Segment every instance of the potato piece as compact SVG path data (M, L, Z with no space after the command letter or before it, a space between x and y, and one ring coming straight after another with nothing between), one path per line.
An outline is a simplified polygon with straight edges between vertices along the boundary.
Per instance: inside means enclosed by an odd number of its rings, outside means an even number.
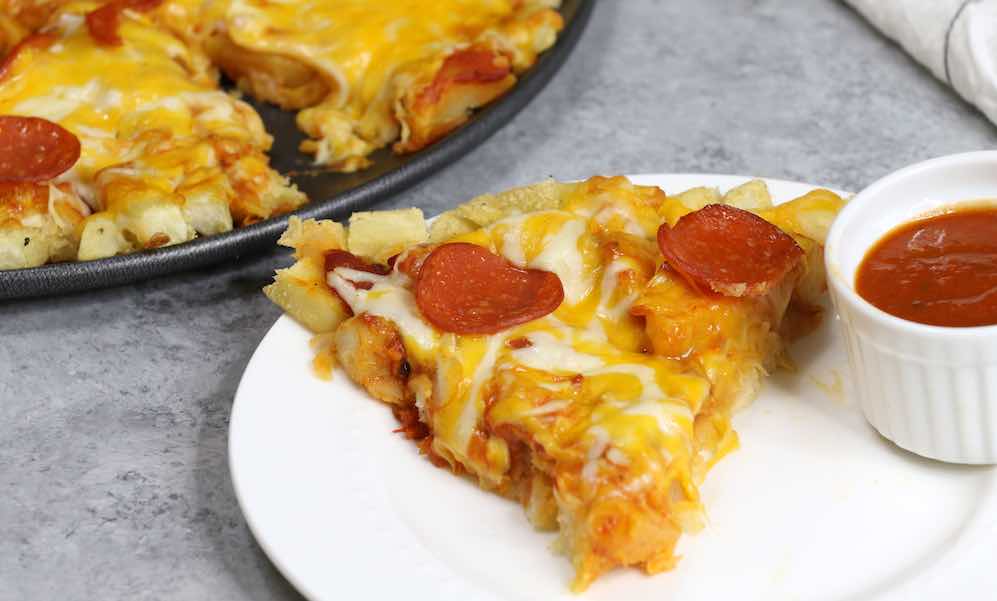
M513 212L520 212L518 208L507 206L499 196L488 194L477 197L453 209L452 213L478 227L486 226L499 220Z
M453 212L463 218L483 227L510 215L559 208L563 193L572 184L564 184L551 179L538 183L512 189L495 194L487 194L481 195L457 207Z
M759 211L759 215L785 230L789 232L805 236L821 244L825 241L832 222L846 203L840 196L824 188L812 191L801 197L764 211Z
M320 256L302 258L289 268L277 270L274 283L264 287L264 292L269 299L282 308L285 312L314 333L332 332L342 321L351 315L342 301L324 282L325 275L324 264Z
M555 209L559 207L564 194L574 184L564 184L551 179L542 182L505 191L495 194L484 194L438 216L431 225L429 239L430 243L437 243L491 224L510 215L535 211Z
M349 218L348 251L378 263L383 263L389 258L410 246L427 242L428 232L422 211L417 208L355 213Z
M294 256L299 259L321 255L330 250L346 249L346 230L340 223L330 220L302 219L296 216L290 216L287 228L278 241L278 244L295 249Z
M393 323L384 318L367 314L361 314L342 323L336 331L334 343L338 361L350 378L375 398L389 404L400 405L412 399L406 384L409 368L406 359L406 351L399 332Z
M266 296L313 333L331 333L350 313L339 297L329 288L325 281L324 255L327 251L345 248L347 235L344 227L339 223L329 220L302 219L292 216L289 220L288 227L279 240L279 244L295 249L296 263L289 268L277 270L274 283L264 288Z
M759 210L771 208L773 205L770 193L764 181L758 179L754 179L747 182L728 191L723 198L723 203L746 210Z
M49 261L51 242L49 238L41 228L16 226L0 228L0 270L26 268L40 266Z
M2 183L0 189L0 269L34 267L48 262L75 258L78 244L77 228L90 209L82 202L55 186L30 183Z
M699 210L708 205L723 202L722 196L716 188L699 187L686 190L676 195L667 196L667 200L657 210L660 217L672 227L684 216L691 212Z
M498 37L502 49L511 55L514 70L518 75L534 64L539 54L549 48L555 43L558 32L564 27L564 19L556 9L561 5L560 0L531 0L524 3L524 9L518 18L507 20L502 24Z
M303 152L315 155L315 164L328 165L334 170L348 173L363 169L372 163L365 157L379 146L360 137L354 129L353 119L338 103L330 101L307 108L299 112L296 118L297 126L312 139L302 141L299 148Z
M494 195L507 207L518 209L519 212L529 212L559 208L562 198L566 192L573 188L575 184L568 184L559 182L553 179L548 179L541 182L504 191Z
M178 198L150 194L145 196L132 198L117 218L126 237L132 238L140 249L154 248L176 244L193 239L197 235L185 218Z
M84 220L91 214L91 209L74 193L65 191L58 186L49 184L49 199L48 216L54 233L48 261L68 261L73 260L77 257L79 246L79 237Z
M233 229L232 217L229 208L228 203L216 196L205 194L187 195L183 208L183 215L197 233L201 235L212 235L227 232Z
M79 249L77 255L77 260L89 260L109 257L128 252L132 250L132 245L125 239L120 228L115 221L110 213L98 213L87 218L83 225Z
M185 184L176 190L185 199L182 209L184 217L197 233L201 235L210 235L230 231L233 227L233 221L229 206L234 193L227 181L221 174L216 174L211 178L193 183Z
M185 218L182 209L184 199L156 179L146 180L136 177L125 167L107 168L98 174L97 182L101 189L103 204L112 215L122 234L135 249L155 248L192 240L196 234Z
M684 191L670 198L676 200L692 211L696 211L710 204L715 204L723 202L722 197L718 189L713 187L696 187Z
M270 169L267 157L259 152L253 152L239 157L225 172L235 191L230 207L234 222L240 226L245 226L281 214L291 211L306 203L308 199L288 178Z
M440 215L431 222L429 233L428 242L432 244L444 242L455 237L478 229L478 225L458 215L453 211L449 211Z

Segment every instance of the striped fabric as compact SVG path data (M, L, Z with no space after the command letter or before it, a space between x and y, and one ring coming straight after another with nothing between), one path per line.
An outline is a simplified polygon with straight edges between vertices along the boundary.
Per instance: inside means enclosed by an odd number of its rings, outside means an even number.
M845 0L886 35L899 43L909 54L926 67L937 77L951 86L966 100L977 107L993 122L997 124L997 0Z

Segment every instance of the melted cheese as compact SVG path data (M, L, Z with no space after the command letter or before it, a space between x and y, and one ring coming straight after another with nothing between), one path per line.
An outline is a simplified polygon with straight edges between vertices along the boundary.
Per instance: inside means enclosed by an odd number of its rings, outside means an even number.
M477 347L475 355L476 364L471 371L471 377L466 393L460 398L451 400L457 406L461 406L458 420L452 433L451 446L462 451L462 455L471 457L467 451L469 442L474 431L478 426L483 414L485 404L483 396L483 388L488 380L492 378L505 341L504 336L490 336L483 339L483 344L480 338L473 341L472 346Z
M476 432L488 432L498 423L522 429L553 454L578 452L585 458L584 477L592 485L602 471L624 469L646 470L648 462L661 463L676 457L690 457L694 411L708 395L709 383L663 358L633 351L642 325L626 313L636 296L622 275L643 273L633 258L603 252L601 213L585 207L574 211L545 211L511 217L457 239L485 246L523 267L556 272L565 289L565 300L556 313L490 336L441 335L420 318L407 276L395 270L387 277L337 267L328 281L355 313L367 313L393 320L409 348L420 361L429 362L436 374L433 401L424 408L438 453L469 468L492 485L501 482L507 465L495 466L476 446ZM561 440L549 430L552 422L579 434L571 440ZM609 333L613 330L632 331L623 346L615 346ZM352 282L367 282L370 290L357 289Z
M255 144L252 133L262 131L260 125L246 122L246 115L233 110L234 100L216 87L207 73L191 74L190 69L197 61L189 48L167 31L146 25L140 18L123 18L119 29L125 44L119 47L105 47L95 44L82 22L81 14L98 4L83 2L70 5L62 16L57 22L58 43L42 51L30 51L18 60L0 88L0 113L38 116L57 122L81 138L82 157L67 178L90 183L98 170L134 159L141 151L142 136L151 130L162 131L179 138L220 130Z
M334 83L332 95L326 102L360 120L371 105L376 105L395 71L403 66L467 43L487 28L513 12L516 3L511 0L380 0L373 11L369 0L297 0L293 2L264 0L232 0L226 4L222 21L229 36L242 47L294 57L316 68Z
M549 332L539 331L525 338L530 342L530 346L512 351L511 355L520 365L541 371L556 373L584 373L591 372L604 366L604 362L600 357L577 352L569 342L557 338L555 334Z
M369 164L367 154L400 138L396 151L415 151L463 122L463 113L491 101L516 82L511 72L493 81L482 81L472 94L446 94L452 83L467 87L469 80L445 81L436 79L448 56L474 45L504 57L494 59L518 73L532 65L538 53L550 47L564 22L554 9L558 0L534 3L515 0L380 0L376 3L363 0L219 0L207 3L198 20L206 25L209 43L223 67L246 88L278 105L302 108L296 123L309 137L300 148L315 155L315 161L341 171L353 171Z
M417 356L424 358L432 356L440 342L440 333L422 319L415 304L413 295L406 286L408 279L405 275L395 270L390 276L383 276L341 267L328 274L328 283L351 308L355 314L366 313L383 317L394 322L403 336L407 349ZM356 287L350 282L366 282L374 284L368 291Z
M83 17L103 3L92 0L72 0L60 9L43 31L55 39L48 47L29 47L15 57L0 86L0 113L41 117L61 124L81 141L81 157L74 166L57 179L95 211L77 232L78 259L91 259L188 240L197 235L231 230L234 221L243 224L294 208L307 199L268 167L264 152L271 144L258 115L247 105L219 89L205 54L153 20L155 15L131 11L122 12L118 29L123 44L103 47L92 39Z
M631 564L653 574L675 565L674 547L683 532L695 532L705 524L698 488L709 467L738 443L729 420L736 405L754 395L761 374L779 358L781 320L800 285L812 288L795 269L762 297L732 298L701 294L665 267L654 237L661 223L679 212L679 202L654 189L636 187L623 178L597 178L567 187L553 209L513 215L449 240L480 245L521 267L555 272L565 289L564 301L553 313L484 337L427 331L410 289L412 282L397 270L386 276L336 269L328 280L355 313L369 312L395 322L413 359L409 398L429 432L420 448L486 487L523 502L534 525L561 529L560 546L570 555L576 573L573 589L582 590L608 568ZM771 216L805 239L802 229L821 231L791 207ZM818 194L797 201L804 212L832 213L834 199ZM802 239L809 266L819 257L819 243Z
M573 589L582 590L602 572L620 565L635 565L651 574L674 566L678 536L704 527L698 487L709 466L738 443L729 420L736 405L753 394L760 376L779 356L782 340L777 333L793 292L803 281L795 271L774 286L765 297L731 298L700 294L668 269L658 269L662 259L654 240L658 225L681 210L659 190L635 187L623 178L595 178L574 186L560 200L560 209L514 215L453 239L483 246L524 268L544 269L559 275L566 298L555 312L486 337L443 333L427 338L410 290L410 279L397 272L382 277L338 268L329 280L354 312L371 312L393 320L417 358L409 385L421 419L430 429L423 449L461 473L475 477L482 486L523 501L534 524L561 528L561 545L571 557L576 573ZM833 200L817 195L798 202L807 209L827 213ZM774 216L798 229L810 226L792 208ZM395 300L371 302L368 296L383 290ZM804 249L819 259L818 243L802 240ZM367 292L355 290L350 281L372 285Z

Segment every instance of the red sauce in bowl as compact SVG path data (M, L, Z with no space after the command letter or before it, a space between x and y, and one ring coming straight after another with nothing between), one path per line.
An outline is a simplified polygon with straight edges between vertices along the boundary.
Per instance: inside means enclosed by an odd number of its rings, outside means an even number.
M907 223L894 229L873 246L862 261L856 276L856 291L867 301L886 312L909 321L938 326L967 327L997 324L997 207L974 207L954 211Z

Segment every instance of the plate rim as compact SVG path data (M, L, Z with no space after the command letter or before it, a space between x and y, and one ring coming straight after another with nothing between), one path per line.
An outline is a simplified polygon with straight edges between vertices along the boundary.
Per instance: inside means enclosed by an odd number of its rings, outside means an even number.
M305 329L283 312L274 322L260 340L246 364L235 392L229 418L226 449L230 480L240 511L256 542L279 572L298 592L311 601L327 601L314 591L305 579L299 577L293 566L288 565L263 532L255 514L247 509L247 496L240 482L243 472L237 459L233 444L233 432L238 431L238 425L242 420L244 403L239 402L247 376L268 339L289 325ZM797 187L802 186L813 189L825 188L843 196L851 196L851 193L843 192L823 185L766 177L711 173L682 172L678 173L647 173L625 174L627 178L640 185L654 185L650 181L670 178L681 179L703 178L706 186L732 186L753 179L761 179L769 184L786 185Z
M595 0L575 0L575 9L553 47L540 56L536 64L523 74L510 92L475 113L470 121L438 142L415 154L401 166L332 197L307 203L297 210L220 234L201 237L176 245L88 261L53 263L31 268L0 270L0 301L59 295L132 283L237 259L272 246L286 227L290 216L304 218L338 218L382 200L418 183L445 167L454 163L503 127L542 91L572 53L588 24L595 5Z

